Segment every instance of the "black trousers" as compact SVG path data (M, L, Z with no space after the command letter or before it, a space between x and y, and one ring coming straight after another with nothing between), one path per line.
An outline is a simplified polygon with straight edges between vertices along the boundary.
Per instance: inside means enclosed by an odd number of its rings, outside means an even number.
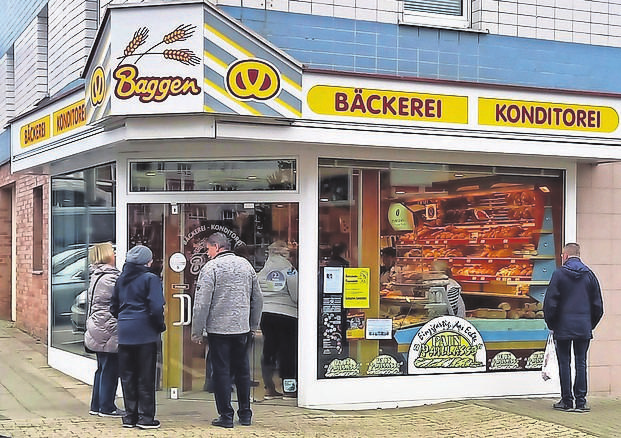
M262 369L262 375L266 388L275 389L275 384L273 378L274 371L278 368L281 379L297 379L297 353L298 331L297 320L296 318L284 315L265 312L262 315L260 326L264 339L261 361Z
M231 387L233 380L236 386L238 401L238 415L241 420L250 420L252 413L250 406L250 370L247 352L252 339L249 333L230 335L208 334L208 340L213 371L214 394L218 413L225 421L233 422L234 412L231 403Z
M156 403L155 398L155 385L157 354L157 344L153 343L132 345L119 344L119 372L122 386L126 416L123 423L149 423L154 420Z
M566 406L572 406L575 398L575 407L583 407L586 405L587 385L587 354L590 343L590 339L574 339L572 340L556 340L556 346L557 358L559 366L559 373L562 399ZM574 352L575 378L572 394L571 363L571 351L572 343Z

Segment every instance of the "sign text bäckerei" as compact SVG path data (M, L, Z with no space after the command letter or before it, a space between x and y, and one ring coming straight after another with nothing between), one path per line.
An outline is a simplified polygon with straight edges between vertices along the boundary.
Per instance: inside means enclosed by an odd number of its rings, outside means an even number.
M307 101L311 110L318 114L355 117L390 119L397 119L401 121L415 121L457 123L467 124L468 118L467 97L409 92L321 85L317 85L311 88L307 96Z

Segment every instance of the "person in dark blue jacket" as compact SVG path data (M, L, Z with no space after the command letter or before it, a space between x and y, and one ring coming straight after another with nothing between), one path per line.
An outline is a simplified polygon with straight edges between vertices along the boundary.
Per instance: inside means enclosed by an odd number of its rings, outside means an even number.
M116 283L110 306L111 312L118 320L119 368L126 413L123 419L123 427L138 427L142 429L150 429L159 428L160 422L155 419L155 387L157 352L157 346L162 332L166 330L164 319L164 300L162 286L159 277L148 271L153 259L151 250L147 246L138 245L128 251L123 269Z
M561 256L563 265L554 271L544 299L544 317L549 329L553 331L558 361L562 400L554 404L554 409L587 412L589 408L586 403L587 385L587 353L592 335L592 331L603 317L603 301L599 283L595 275L580 259L580 246L576 243L565 244ZM571 370L571 352L572 344L574 349L575 379L572 393Z

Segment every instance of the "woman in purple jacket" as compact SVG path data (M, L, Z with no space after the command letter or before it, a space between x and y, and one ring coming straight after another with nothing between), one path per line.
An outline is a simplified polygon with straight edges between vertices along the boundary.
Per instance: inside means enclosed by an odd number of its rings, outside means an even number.
M123 427L138 427L142 429L158 429L161 423L155 419L155 387L157 352L157 343L166 327L164 321L164 298L160 279L148 269L152 263L152 251L145 246L138 245L128 251L122 272L117 281L112 300L111 311L118 319L119 357L119 364L126 414L123 418Z

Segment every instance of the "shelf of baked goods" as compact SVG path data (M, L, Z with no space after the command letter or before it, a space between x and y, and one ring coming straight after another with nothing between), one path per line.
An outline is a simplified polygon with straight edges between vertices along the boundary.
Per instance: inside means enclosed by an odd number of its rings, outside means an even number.
M450 225L438 228L426 227L417 232L406 233L400 237L397 246L404 247L410 245L446 245L455 246L477 244L526 244L532 241L533 236L542 232L534 228L535 224L531 222L511 225L479 226L462 226Z

